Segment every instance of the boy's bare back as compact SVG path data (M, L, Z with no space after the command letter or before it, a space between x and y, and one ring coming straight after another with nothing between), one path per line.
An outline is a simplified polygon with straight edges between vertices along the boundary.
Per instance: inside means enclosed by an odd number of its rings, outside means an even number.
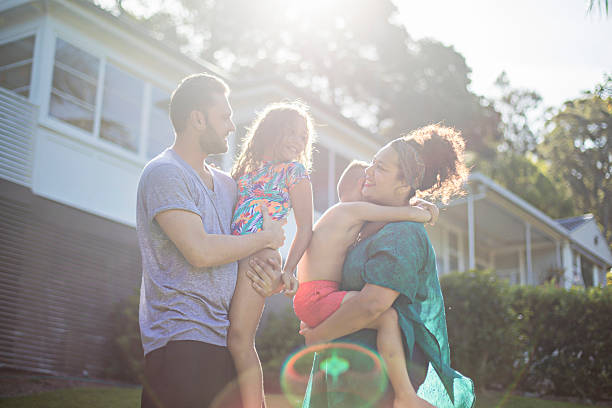
M314 225L312 237L308 248L302 257L298 267L298 279L300 283L316 280L330 280L339 282L341 279L342 269L346 254L349 248L356 240L364 222L350 215L344 208L347 204L343 203L338 203L326 211Z

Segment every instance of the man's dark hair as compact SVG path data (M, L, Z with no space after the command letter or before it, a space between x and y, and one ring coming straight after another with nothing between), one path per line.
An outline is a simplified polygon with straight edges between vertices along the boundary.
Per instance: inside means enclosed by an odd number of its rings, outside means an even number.
M184 78L173 92L170 100L169 113L175 132L180 132L184 131L190 113L195 110L203 110L208 108L212 103L215 95L223 95L227 97L229 93L229 87L223 80L215 76L204 73L199 74L194 74Z

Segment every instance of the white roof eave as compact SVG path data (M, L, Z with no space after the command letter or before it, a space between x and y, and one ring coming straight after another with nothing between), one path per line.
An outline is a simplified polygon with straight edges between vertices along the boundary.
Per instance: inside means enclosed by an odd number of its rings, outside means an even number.
M583 252L587 252L592 257L608 265L608 267L612 266L612 254L609 259L605 259L594 253L587 247L573 237L572 232L563 227L553 219L526 201L515 194L499 185L492 180L481 173L475 172L470 175L469 181L480 183L484 185L489 189L511 202L518 207L540 221L566 239L573 245L579 247Z

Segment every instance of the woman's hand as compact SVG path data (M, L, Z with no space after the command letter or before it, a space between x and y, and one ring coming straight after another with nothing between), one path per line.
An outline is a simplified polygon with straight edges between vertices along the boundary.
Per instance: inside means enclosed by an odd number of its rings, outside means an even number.
M258 258L252 258L249 262L249 268L246 273L252 283L252 286L257 293L263 297L268 297L277 293L282 289L282 283L280 277L280 265L277 260L270 258L266 260L262 260Z

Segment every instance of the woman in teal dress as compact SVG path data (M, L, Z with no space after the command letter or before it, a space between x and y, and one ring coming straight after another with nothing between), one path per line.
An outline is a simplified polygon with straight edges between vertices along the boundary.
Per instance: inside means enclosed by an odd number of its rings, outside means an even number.
M407 222L385 224L367 224L354 247L348 254L343 269L342 290L361 291L358 295L349 299L333 314L316 328L306 328L301 331L308 345L336 340L361 344L376 350L376 332L363 328L390 307L395 308L403 335L408 366L415 367L414 361L422 361L427 368L420 378L410 375L419 397L436 407L471 408L474 402L473 382L450 367L450 356L443 299L439 283L434 250L422 224ZM464 140L454 129L432 125L417 130L384 146L375 156L370 167L366 168L366 177L362 192L364 199L378 204L397 206L404 205L416 194L440 198L443 202L459 192L468 175L463 159ZM324 405L341 406L341 401L332 401L333 396L330 392ZM304 406L319 406L305 400Z

